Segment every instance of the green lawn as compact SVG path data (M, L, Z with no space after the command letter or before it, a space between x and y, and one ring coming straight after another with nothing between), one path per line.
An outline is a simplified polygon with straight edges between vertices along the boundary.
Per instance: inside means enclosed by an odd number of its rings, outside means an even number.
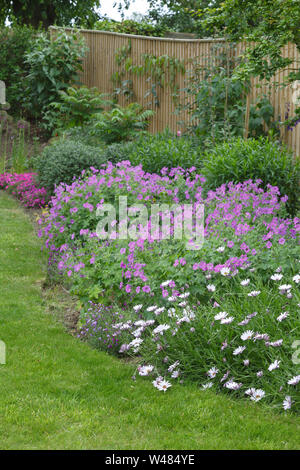
M45 276L46 259L41 253L40 242L35 235L29 218L14 200L0 191L0 339L7 344L7 363L0 366L0 449L7 449L228 449L298 449L300 444L300 418L277 413L262 405L241 401L235 401L209 391L200 391L197 386L183 385L174 386L165 394L154 389L149 379L138 378L135 383L131 379L133 368L112 357L92 349L67 333L61 322L45 311L41 295L41 281Z

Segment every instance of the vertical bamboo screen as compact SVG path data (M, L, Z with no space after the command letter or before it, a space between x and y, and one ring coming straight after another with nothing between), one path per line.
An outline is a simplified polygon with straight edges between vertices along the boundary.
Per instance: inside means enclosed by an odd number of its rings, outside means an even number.
M80 30L86 41L89 51L84 61L81 82L88 87L97 87L101 92L110 93L115 89L111 79L113 74L118 68L115 59L115 54L121 47L126 46L131 42L131 51L130 55L134 64L141 64L141 55L147 53L157 56L166 55L177 58L184 61L187 71L192 58L206 58L210 55L213 44L222 43L223 39L178 39L146 37L92 30ZM299 68L300 54L295 45L289 44L283 50L284 57L293 58L293 64L285 70L277 73L270 84L261 83L258 79L254 79L249 101L255 102L262 93L271 92L271 102L275 110L275 118L283 121L287 112L292 117L295 105L291 97L295 91L291 85L287 87L282 86L283 79L294 66ZM166 86L160 96L160 107L153 107L155 114L151 122L149 130L154 133L162 131L167 127L173 131L180 129L178 122L187 118L183 113L179 116L174 113L176 107L171 96L171 90ZM134 100L145 106L149 101L149 97L144 97L149 88L145 76L136 76L131 74L130 78L133 80L133 88L135 93ZM281 137L293 151L296 155L300 155L300 123L291 130L283 129ZM185 77L179 74L177 80L180 90L185 87ZM244 43L239 43L236 48L235 55L239 56L245 47ZM124 97L119 99L122 105L126 104ZM50 26L50 32L54 33L56 28Z

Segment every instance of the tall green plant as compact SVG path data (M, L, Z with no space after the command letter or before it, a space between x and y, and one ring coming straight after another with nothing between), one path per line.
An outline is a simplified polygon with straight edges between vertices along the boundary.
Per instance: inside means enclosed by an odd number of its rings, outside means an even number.
M82 126L89 121L91 115L101 112L108 106L112 105L111 101L107 99L107 95L100 93L96 87L90 88L83 86L81 87L70 87L65 91L59 91L60 101L50 103L48 111L45 112L43 118L45 128L50 131L55 130L55 132L68 129L73 127Z
M78 73L82 68L82 60L87 50L84 39L75 33L58 32L52 39L46 34L41 34L34 42L31 51L26 54L25 62L29 67L29 72L26 78L26 106L28 110L34 117L39 118L48 108L51 102L58 101L60 97L59 92L66 89L71 85L78 82Z

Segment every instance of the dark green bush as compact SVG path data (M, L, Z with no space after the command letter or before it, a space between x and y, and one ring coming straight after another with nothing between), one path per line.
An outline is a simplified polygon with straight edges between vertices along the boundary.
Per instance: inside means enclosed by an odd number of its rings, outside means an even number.
M91 166L98 167L105 162L102 151L98 148L82 144L82 143L70 140L63 139L55 142L45 148L40 156L35 161L35 169L37 169L39 184L47 189L49 193L53 192L55 186L62 182L69 184L81 174L82 170L90 168Z
M39 34L33 43L30 51L26 53L25 62L29 70L28 74L25 81L26 85L26 101L25 105L29 113L36 118L40 118L48 109L51 102L60 101L59 92L67 89L69 86L78 82L78 73L82 68L82 61L87 51L84 39L77 34L73 33L71 34L63 31L56 33L54 37L50 38L46 33Z
M105 153L106 160L114 161L129 160L134 165L142 164L144 171L154 173L159 173L164 166L170 168L179 166L186 168L193 166L200 169L202 165L201 158L201 152L193 140L187 137L175 137L169 133L164 133L155 135L148 135L141 137L135 141L125 144L115 144L108 147Z
M237 138L225 143L219 144L212 150L205 155L203 173L207 180L207 188L214 189L223 184L231 181L236 182L242 182L249 179L261 179L265 188L268 183L279 188L281 194L289 196L287 207L290 215L295 215L299 206L300 187L299 189L300 165L299 159L295 160L291 152L277 143L262 137L256 140L252 138L245 140L241 138Z
M37 33L31 27L25 26L17 26L12 29L8 27L0 28L0 80L4 81L6 85L6 101L11 105L10 112L11 114L20 116L22 113L23 109L22 109L24 97L24 79L29 71L29 65L25 63L25 55L30 48L32 42Z

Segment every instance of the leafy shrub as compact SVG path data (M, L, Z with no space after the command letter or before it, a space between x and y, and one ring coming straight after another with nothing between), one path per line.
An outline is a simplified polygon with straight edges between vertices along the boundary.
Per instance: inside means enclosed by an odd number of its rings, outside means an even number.
M29 69L29 73L26 77L26 106L28 110L33 116L38 118L42 116L43 112L47 111L49 104L59 100L59 92L68 88L72 83L76 83L78 71L82 69L81 62L87 50L83 39L75 34L60 32L55 35L52 39L45 33L39 35L33 43L30 51L26 53L25 58L26 65Z
M113 104L106 99L104 94L100 93L96 87L90 88L83 86L81 87L70 87L65 91L59 91L60 101L56 102L50 103L50 109L43 115L44 126L51 131L52 130L58 131L78 126L82 127L90 119L91 115L101 112L109 105Z
M96 22L93 27L98 30L129 34L147 36L159 37L163 36L167 29L161 26L151 24L147 21L142 21L140 22L129 19L121 21L121 22L110 19L103 19L103 20Z
M129 142L125 144L113 144L107 147L105 154L107 161L116 162L124 160L129 160L134 165L142 164L143 170L152 173L160 173L161 169L166 167L171 168L178 167L187 168L194 167L199 168L202 166L200 149L196 147L193 139L182 137L175 137L171 134L165 133L164 134L148 135L143 136L133 142Z
M206 183L209 189L213 189L225 183L244 181L250 179L260 179L263 183L263 187L267 188L267 183L278 187L281 194L288 196L287 209L291 215L295 215L299 206L300 187L299 189L300 165L299 160L294 160L292 153L277 143L273 142L262 137L256 140L251 138L247 140L239 138L218 145L205 156L203 172L206 178Z
M6 101L11 105L11 113L15 115L21 115L24 99L24 79L29 71L29 64L26 63L25 56L31 46L33 40L37 34L31 27L25 26L17 26L12 29L7 27L0 29L0 80L4 81L6 85Z
M61 139L46 147L45 148L40 156L35 160L35 167L38 173L39 184L46 188L50 193L54 190L54 186L62 182L70 184L76 177L80 176L82 171L92 166L98 167L105 162L104 161L101 150L95 147L85 145L81 143L70 140Z
M125 107L122 107L117 105L110 111L106 111L95 116L94 125L95 134L99 136L105 143L109 144L135 138L136 136L147 128L149 123L148 121L151 116L153 116L153 111L149 110L145 110L137 103L132 103Z

